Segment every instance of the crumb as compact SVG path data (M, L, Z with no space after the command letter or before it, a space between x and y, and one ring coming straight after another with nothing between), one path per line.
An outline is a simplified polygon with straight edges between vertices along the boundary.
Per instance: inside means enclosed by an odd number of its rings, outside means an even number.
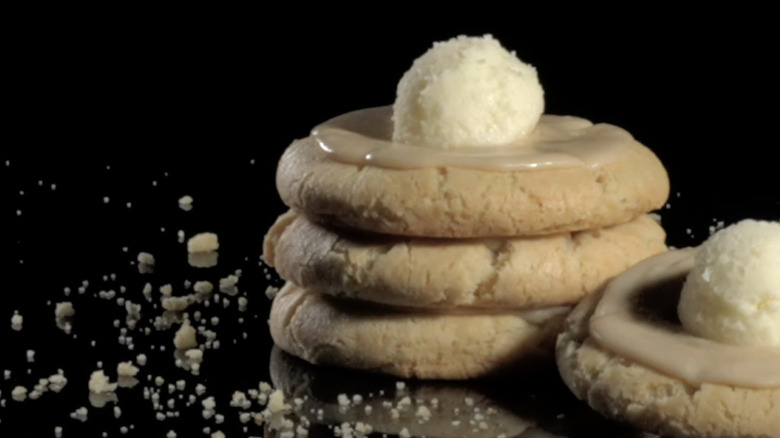
M82 422L86 422L88 417L88 411L86 407L80 407L70 414L70 418L72 418L78 420Z
M219 291L229 295L234 296L238 293L238 288L237 290L236 285L240 279L235 275L230 275L227 277L219 280Z
M178 350L185 350L197 347L196 330L190 325L189 321L185 321L177 331L174 337L173 343Z
M168 297L172 296L173 290L171 285L170 284L166 284L162 286L158 289L163 296Z
M186 211L190 211L192 208L193 199L190 195L185 195L178 200L179 207L183 210Z
M206 232L197 234L189 239L187 243L188 251L190 253L199 253L216 251L219 247L218 236L213 233Z
M405 396L397 403L397 407L400 409L411 405L411 400L409 396Z
M166 297L162 299L162 305L163 309L173 312L180 312L186 310L189 306L194 300L194 297L190 295L178 297Z
M15 312L14 314L11 318L11 328L16 331L20 331L22 329L23 323L23 316Z
M48 388L54 392L58 393L66 386L68 381L64 374L62 370L58 370L58 373L53 375L49 376L48 380L49 382Z
M89 380L88 385L90 393L97 394L101 394L114 392L117 386L117 383L110 383L108 378L105 375L102 370L97 370L92 373Z
M271 286L268 286L265 291L265 294L268 298L269 299L273 300L278 292L279 292L279 288Z
M425 406L420 405L418 408L415 415L423 421L428 421L431 417L431 413L429 409Z
M137 261L142 264L151 266L155 265L155 259L153 255L147 252L140 252L137 256Z
M21 386L15 386L11 393L11 396L14 401L20 401L18 402L24 401L27 397L28 390L25 387Z
M117 375L121 377L132 377L136 376L139 371L140 370L130 362L120 362L117 366Z

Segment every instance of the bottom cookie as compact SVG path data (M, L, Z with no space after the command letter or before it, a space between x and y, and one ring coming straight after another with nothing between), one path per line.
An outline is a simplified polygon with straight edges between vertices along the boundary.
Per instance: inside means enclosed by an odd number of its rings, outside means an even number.
M380 372L406 378L439 379L465 379L486 376L550 355L555 338L568 311L569 307L557 307L531 311L441 313L409 309L394 308L349 300L341 300L306 290L288 282L274 299L269 322L271 335L275 343L284 350L309 362Z
M780 388L755 388L715 383L692 384L606 349L591 336L589 324L603 294L597 293L586 298L571 312L557 341L556 354L558 367L563 380L576 396L585 401L594 409L609 418L629 423L636 427L665 436L686 437L780 437ZM676 300L679 296L679 281L676 287L657 290L667 295L656 297L658 308L676 309ZM617 278L613 282L664 257L686 257L685 252L678 250L642 262ZM649 284L661 285L670 278L645 277ZM730 368L728 363L715 363L716 367ZM637 346L648 340L636 339ZM675 318L666 316L667 324ZM655 295L656 289L645 289ZM668 291L678 291L676 296Z

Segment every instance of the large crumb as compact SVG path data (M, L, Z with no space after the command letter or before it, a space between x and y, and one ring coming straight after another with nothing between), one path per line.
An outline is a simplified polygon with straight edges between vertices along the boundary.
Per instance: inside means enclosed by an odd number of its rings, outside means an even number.
M173 343L178 350L185 350L197 347L196 333L196 329L190 325L189 321L185 321L177 331L175 335Z
M137 261L142 264L151 266L156 264L155 263L155 259L153 255L147 252L140 252L137 257Z
M218 236L214 233L206 232L197 234L189 239L187 243L188 253L199 253L215 251L219 248Z
M98 394L114 392L117 386L117 383L109 383L108 377L104 374L102 370L97 370L92 373L88 383L88 388L91 393Z

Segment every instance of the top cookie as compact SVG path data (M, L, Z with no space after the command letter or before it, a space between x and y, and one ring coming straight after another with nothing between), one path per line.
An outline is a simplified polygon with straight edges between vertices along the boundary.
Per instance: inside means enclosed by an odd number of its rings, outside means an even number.
M608 125L594 125L576 118L594 128L619 130L626 140L618 152L591 163L580 162L578 155L567 156L564 165L519 166L513 169L459 163L438 165L435 159L418 166L377 165L374 161L346 160L329 151L315 135L293 142L281 157L277 172L277 188L285 204L317 221L379 233L412 236L442 237L530 236L582 230L624 223L642 214L661 207L667 200L669 189L668 176L662 164L652 152L619 128ZM423 148L411 146L408 151L422 156L427 152ZM368 142L377 142L368 134L356 133ZM379 135L386 128L378 127Z

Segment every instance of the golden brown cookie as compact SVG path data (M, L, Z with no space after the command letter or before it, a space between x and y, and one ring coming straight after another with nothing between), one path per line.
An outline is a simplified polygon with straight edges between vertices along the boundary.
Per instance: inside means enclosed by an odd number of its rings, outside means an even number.
M606 417L627 422L647 431L675 437L775 437L780 435L780 388L752 388L720 383L693 384L606 349L591 336L589 325L602 294L598 293L584 299L566 319L565 326L557 341L556 354L559 371L564 381L574 394ZM640 346L644 339L636 339ZM714 365L728 367L727 363ZM673 253L665 253L662 258ZM673 302L670 308L676 308Z
M332 365L380 372L407 378L440 379L465 379L488 375L525 360L547 354L569 307L557 307L525 312L477 312L441 313L374 305L358 301L338 299L303 289L288 282L275 298L271 310L269 324L273 341L282 349L311 363Z
M344 230L336 230L316 224L291 211L279 217L265 238L264 258L282 277L303 287L332 295L401 306L441 308L475 307L490 308L532 308L571 304L600 287L605 281L646 257L666 250L664 231L654 218L644 215L628 223L601 229L528 238L441 239L403 238L384 235L360 234Z
M640 215L661 207L666 202L669 190L668 176L662 164L650 150L634 140L614 158L594 167L583 165L500 171L451 166L434 166L406 169L347 163L333 159L311 135L292 143L281 157L277 172L277 189L285 204L320 222L386 234L433 237L467 237L540 235L602 227L629 221Z

